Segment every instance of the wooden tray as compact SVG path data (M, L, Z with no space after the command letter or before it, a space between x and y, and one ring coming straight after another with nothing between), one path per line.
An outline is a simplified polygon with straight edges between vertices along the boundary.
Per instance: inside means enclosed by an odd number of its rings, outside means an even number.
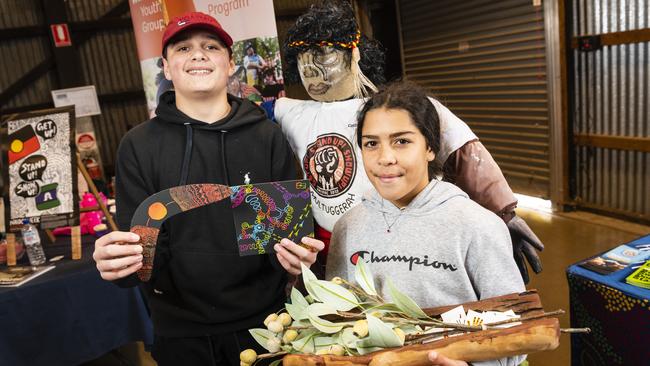
M428 343L411 345L380 351L362 356L342 356L288 355L283 358L283 366L376 366L385 365L406 366L431 365L426 356L429 351L434 350L453 359L459 359L469 362L490 360L517 355L555 349L559 344L559 320L555 318L545 318L525 322L520 325L508 328L484 330L446 338ZM523 317L543 314L544 310L536 290L530 290L526 292L506 295L462 304L466 310L471 309L477 311L506 311L510 309ZM436 316L457 306L448 306L424 309L428 315Z

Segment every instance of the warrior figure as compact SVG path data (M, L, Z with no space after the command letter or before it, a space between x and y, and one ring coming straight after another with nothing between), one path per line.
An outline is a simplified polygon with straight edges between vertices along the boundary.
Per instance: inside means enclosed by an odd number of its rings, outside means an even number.
M311 183L313 213L317 223L316 236L327 243L335 223L345 212L361 201L363 193L372 187L361 164L361 153L355 143L356 117L367 96L377 91L377 85L384 83L384 51L379 43L361 34L349 2L327 1L322 4L312 6L308 12L300 16L294 25L289 29L284 48L286 62L285 79L288 83L301 81L312 100L308 101L285 98L276 100L273 112L300 162L305 176ZM497 164L483 145L467 125L438 101L430 98L439 114L441 129L441 149L434 162L444 170L443 179L454 183L462 189L475 201L496 214L506 222L512 237L514 256L525 283L529 279L524 257L536 273L541 272L541 263L535 249L542 251L543 245L524 220L514 214L517 201ZM321 254L323 262L327 254L327 247Z

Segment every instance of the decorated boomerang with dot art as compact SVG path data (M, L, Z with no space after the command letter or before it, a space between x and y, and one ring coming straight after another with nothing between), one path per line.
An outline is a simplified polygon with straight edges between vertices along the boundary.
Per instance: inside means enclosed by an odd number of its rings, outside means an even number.
M139 235L140 239L139 243L143 246L143 265L137 272L138 278L145 282L149 280L151 276L156 246L160 228L164 221L179 213L187 211L229 198L232 192L230 187L217 184L193 184L183 186L173 187L159 192L151 196L141 203L136 210L132 219L130 231Z

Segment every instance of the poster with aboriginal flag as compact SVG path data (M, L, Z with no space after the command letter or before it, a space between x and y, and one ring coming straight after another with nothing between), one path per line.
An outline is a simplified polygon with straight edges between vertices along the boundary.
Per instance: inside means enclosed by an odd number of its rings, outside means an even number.
M16 231L20 229L23 219L28 218L30 222L44 229L61 226L78 225L78 205L76 151L74 141L74 107L69 106L60 108L29 112L7 116L2 122L3 171L3 195L5 202L5 217L8 221L7 230Z

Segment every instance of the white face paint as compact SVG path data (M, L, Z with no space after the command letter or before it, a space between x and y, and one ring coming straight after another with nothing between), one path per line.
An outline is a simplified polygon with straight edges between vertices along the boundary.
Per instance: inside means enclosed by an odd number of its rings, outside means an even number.
M344 100L351 98L354 94L354 79L351 69L351 58L349 52L337 49L333 47L324 46L317 49L310 49L300 53L297 58L299 71L303 85L311 97L315 100L324 102L328 102Z

